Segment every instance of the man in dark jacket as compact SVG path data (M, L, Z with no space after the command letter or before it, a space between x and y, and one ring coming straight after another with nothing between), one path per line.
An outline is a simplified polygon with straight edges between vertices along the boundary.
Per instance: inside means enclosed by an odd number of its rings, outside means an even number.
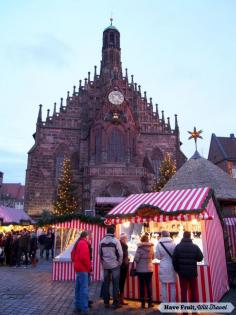
M5 243L4 245L4 249L6 260L6 265L11 265L11 252L13 237L12 239L12 234L13 233L9 232L6 237Z
M54 256L54 242L55 238L54 234L51 229L49 229L45 239L45 244L46 256L46 260L49 260L49 251L51 251L51 257L53 260Z
M119 282L120 298L120 304L123 305L127 305L129 304L124 301L124 288L128 272L129 268L128 246L127 244L128 238L126 233L121 233L120 237L120 241L123 253L123 260L120 269L120 278Z
M197 278L197 262L202 261L203 255L199 247L192 242L191 237L191 232L185 231L183 235L183 239L181 241L176 247L173 254L173 265L175 270L179 276L181 292L181 302L187 302L187 294L188 288L190 291L190 302L198 302Z
M15 234L13 234L13 239L11 253L12 265L14 266L18 266L19 264L18 258L19 256L19 235Z
M21 233L21 235L19 239L19 245L18 256L18 260L17 265L20 265L20 261L22 257L22 253L25 257L25 261L24 259L25 267L29 266L28 265L28 261L29 262L28 256L30 245L30 236L28 231L24 228L24 229Z
M43 230L41 234L38 237L38 241L40 253L40 258L43 258L45 248L46 242L47 237L45 231Z

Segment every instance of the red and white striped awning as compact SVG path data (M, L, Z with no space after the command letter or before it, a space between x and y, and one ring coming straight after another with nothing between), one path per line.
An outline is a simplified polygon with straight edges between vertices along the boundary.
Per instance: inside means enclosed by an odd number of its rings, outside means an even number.
M175 220L184 221L192 220L194 218L200 220L213 219L208 214L206 209L212 190L207 187L199 188L181 190L149 193L131 195L118 205L111 210L107 215L106 224L116 224L128 221L134 223L142 223L151 221L162 222Z
M234 217L227 217L229 218L224 218L224 221L228 238L229 249L230 251L231 257L232 257L236 258L236 218Z

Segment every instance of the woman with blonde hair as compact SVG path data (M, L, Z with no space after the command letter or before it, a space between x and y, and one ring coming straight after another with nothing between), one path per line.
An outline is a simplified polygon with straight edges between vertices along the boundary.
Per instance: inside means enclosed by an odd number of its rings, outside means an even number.
M140 286L140 291L141 307L145 309L145 288L146 286L147 297L148 307L152 307L154 306L152 302L152 286L151 286L153 271L153 266L152 261L154 257L154 244L150 242L149 243L149 238L147 234L146 234L141 237L141 243L138 244L137 252L136 250L134 261L136 262L136 270L138 275Z

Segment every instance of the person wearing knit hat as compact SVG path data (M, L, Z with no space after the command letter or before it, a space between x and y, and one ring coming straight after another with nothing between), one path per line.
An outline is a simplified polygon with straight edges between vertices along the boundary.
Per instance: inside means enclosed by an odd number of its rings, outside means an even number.
M119 286L120 294L120 304L123 305L127 305L129 304L124 301L124 289L125 283L127 276L129 268L128 246L127 244L128 238L127 234L123 232L120 235L120 241L123 253L123 260L121 265L120 274Z
M128 238L127 234L124 232L123 231L120 235L120 239L127 238Z

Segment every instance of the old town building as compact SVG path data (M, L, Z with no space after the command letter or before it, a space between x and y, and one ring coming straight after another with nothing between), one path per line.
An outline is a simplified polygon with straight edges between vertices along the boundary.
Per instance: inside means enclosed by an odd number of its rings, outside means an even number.
M3 181L3 177L4 173L0 171L0 205L17 209L24 209L24 200L25 186L20 183L4 183Z
M80 197L82 209L94 209L100 205L112 205L131 193L137 193L150 191L154 178L158 176L160 162L167 152L172 154L176 161L178 168L185 162L185 157L180 148L179 129L176 114L174 127L172 130L169 118L165 119L163 110L159 116L158 105L153 105L151 98L147 99L146 92L142 93L140 85L134 82L133 76L129 80L127 68L123 73L121 61L120 33L112 24L103 31L102 61L99 74L95 65L93 76L89 73L84 82L80 81L79 88L74 87L72 95L68 92L66 100L61 99L60 107L58 111L55 103L52 114L48 109L46 121L42 121L42 105L40 105L35 133L34 135L35 143L28 153L28 164L26 174L25 210L31 215L38 216L45 209L52 210L52 203L54 199L61 167L64 157L69 157L72 163L73 179Z
M229 135L231 136L227 137L222 137L216 136L213 132L211 139L210 147L209 151L208 160L209 160L229 174L232 177L236 179L236 139L233 133Z

